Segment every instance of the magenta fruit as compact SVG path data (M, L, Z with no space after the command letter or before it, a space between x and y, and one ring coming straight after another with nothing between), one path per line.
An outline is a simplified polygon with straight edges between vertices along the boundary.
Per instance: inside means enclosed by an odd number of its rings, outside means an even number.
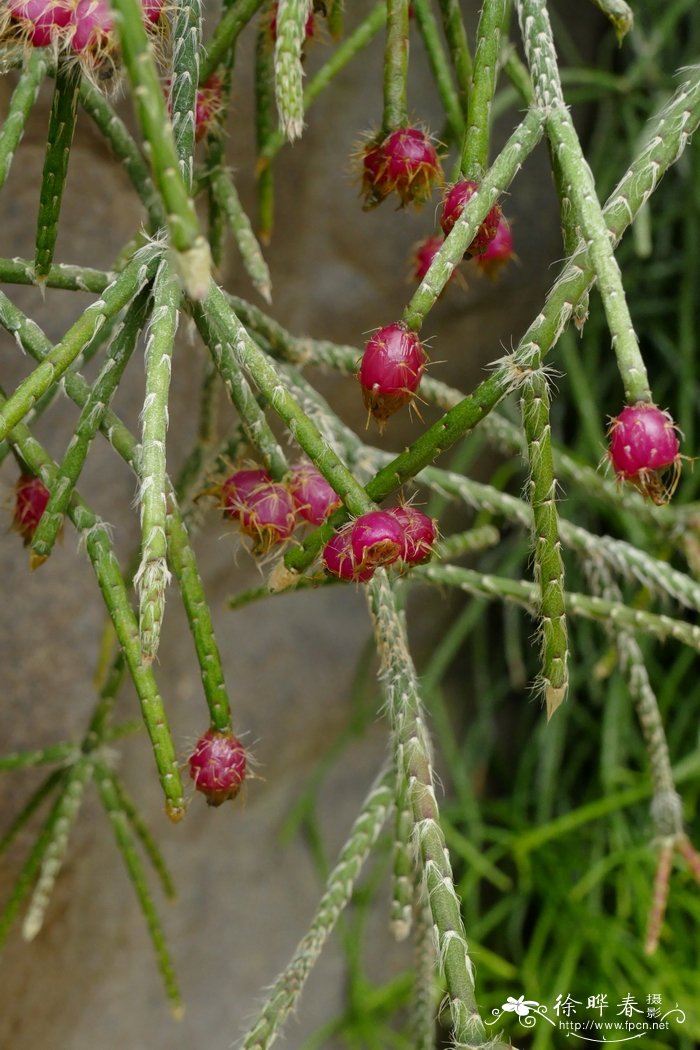
M423 512L410 505L403 505L398 507L389 509L387 513L391 514L400 525L402 543L399 557L409 565L420 564L430 560L437 537L437 526L435 521Z
M68 0L8 0L8 12L15 21L23 37L33 46L42 47L50 45L54 37L69 23L71 16L71 6Z
M497 231L494 237L489 243L485 251L480 255L475 256L474 262L478 269L492 279L497 278L501 271L515 256L513 248L513 240L510 225L505 217L501 215Z
M373 577L375 566L362 566L357 563L354 555L351 536L354 523L350 523L334 533L334 534L324 547L323 560L326 570L332 575L346 581L365 582Z
M15 502L12 526L22 536L25 547L30 543L48 502L49 496L49 491L40 478L26 474L21 474L15 485Z
M363 570L391 564L399 558L403 544L401 524L389 511L375 510L360 516L352 524L350 530L351 548L355 565Z
M342 501L327 481L311 463L301 463L293 466L288 484L297 512L306 520L315 525L320 525L331 512L342 505Z
M625 407L617 418L612 420L609 430L609 457L618 479L631 482L647 497L659 506L669 501L676 487L680 476L681 459L677 429L669 413L652 404L641 402ZM670 467L672 471L669 481L667 473Z
M441 225L446 238L449 234L461 215L466 204L478 190L478 183L472 180L460 180L449 189L443 201L441 219ZM465 257L477 256L483 254L497 234L502 215L500 207L497 203L492 207L479 227L473 239L465 253Z
M365 405L381 427L388 418L406 404L410 402L418 389L425 367L427 356L418 336L401 321L378 329L366 344L357 377L362 388Z
M247 766L247 753L242 743L229 731L220 731L210 728L199 740L188 760L189 771L196 789L205 795L208 805L219 806L226 801L234 799L238 794L246 776Z
M113 29L114 25L112 11L108 0L79 0L71 18L74 29L70 42L71 50L75 52L102 52L111 50L114 46Z
M296 518L294 504L291 494L285 485L272 481L266 471L258 469L236 471L223 483L222 490L225 515L237 521L242 532L253 539L253 553L263 554L290 537L296 525Z
M214 74L197 90L195 116L195 138L197 142L201 141L213 125L222 108L222 83L218 74Z
M419 207L429 199L436 183L442 183L443 175L439 157L428 135L421 129L411 127L396 129L379 142L373 141L362 151L362 190L365 210L379 205L392 191L398 194L402 207L410 203Z
M437 235L430 235L423 240L416 246L411 260L412 266L412 276L417 282L421 282L427 273L436 255L444 243L444 239Z

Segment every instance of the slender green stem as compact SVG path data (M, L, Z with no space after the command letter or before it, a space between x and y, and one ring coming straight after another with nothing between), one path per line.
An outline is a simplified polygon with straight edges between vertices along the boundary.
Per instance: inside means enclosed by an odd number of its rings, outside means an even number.
M85 311L51 352L46 355L39 366L19 386L4 404L0 414L0 439L4 438L16 423L28 413L39 398L55 383L78 356L100 326L124 307L143 288L150 278L158 249L150 245L138 253L132 261L104 292L102 296Z
M39 202L35 254L35 280L41 284L52 263L57 236L60 211L76 120L80 71L78 66L59 62L57 70L48 130L46 151Z
M123 167L148 213L150 230L153 234L159 229L166 226L167 221L165 208L152 180L147 164L130 132L100 91L84 77L80 86L80 104L92 119L109 144L115 157Z
M255 56L255 114L256 144L259 168L257 179L258 233L264 245L269 243L274 225L274 174L269 160L262 164L263 153L269 148L276 133L275 125L274 66L270 26L273 15L275 0L269 0L258 21ZM304 95L304 106L308 109L308 87ZM278 132L277 137L281 146L285 140L283 134Z
M304 112L302 56L306 32L306 22L311 10L311 0L278 0L276 16L276 37L274 54L275 90L280 126L286 138L291 142L300 137L303 130Z
M231 173L222 167L212 173L212 186L215 198L227 217L237 244L246 270L257 290L266 302L271 303L271 281L269 269L255 235L250 221L241 204Z
M438 0L446 39L456 78L459 96L461 111L465 119L468 112L468 103L472 82L472 60L461 7L459 0Z
M0 857L4 854L17 836L28 823L44 801L65 776L65 770L61 768L51 772L31 795L23 807L11 823L0 839ZM66 745L66 749L70 748L70 753L66 753L66 758L75 753L75 745ZM14 766L2 765L2 769L20 768ZM11 758L24 756L7 756Z
M206 47L206 52L201 63L200 77L202 82L206 82L233 50L241 32L252 19L265 0L237 0L229 9L220 22L212 39Z
M387 24L384 57L384 102L382 126L382 138L397 129L408 126L407 97L407 82L409 47L409 0L386 0Z
M476 1001L473 966L469 954L459 901L455 890L450 860L441 826L434 786L430 738L425 723L415 670L409 650L404 624L385 571L380 568L367 585L366 590L380 661L380 677L385 695L397 765L404 771L411 803L417 847L422 862L423 884L430 905L437 944L440 969L444 972L455 1041L462 1048L482 1046L486 1041L486 1034Z
M127 312L121 329L115 338L87 402L82 410L73 436L63 459L58 466L54 483L51 488L49 499L31 542L32 555L31 560L32 567L36 567L49 557L61 528L66 510L77 484L93 439L134 349L139 332L144 322L149 293L144 291L139 294Z
M199 69L202 29L202 0L180 0L176 9L173 28L172 75L170 90L170 107L174 138L182 176L186 189L191 192L194 163L196 98L199 84Z
M415 914L414 933L414 957L415 977L410 1028L414 1050L434 1050L436 1043L436 962L432 917L430 907L422 891L421 882L414 877L414 910Z
M461 142L464 134L465 122L460 106L460 100L453 84L452 76L446 55L441 42L438 25L428 0L413 0L412 4L419 30L453 139Z
M115 279L115 274L86 267L62 264L53 264L42 283L47 287L67 290L100 293ZM0 258L0 282L32 286L35 282L33 261L17 258L13 259Z
M112 825L118 847L122 856L145 918L168 999L174 1015L179 1018L184 1009L170 954L164 934L129 827L129 817L122 806L119 792L115 785L115 775L100 761L95 766L95 777L101 800Z
M552 450L548 380L543 370L539 368L533 372L522 388L522 407L523 425L526 438L530 471L529 494L533 518L534 575L540 593L541 667L539 682L545 699L548 720L565 699L568 689L568 645L564 589L564 570L561 551Z
M174 900L176 896L176 890L161 850L141 816L135 804L128 795L122 782L115 774L111 772L111 783L117 805L127 819L135 836L140 843L154 870L161 885L165 897L170 900Z
M358 26L337 48L331 56L309 82L304 92L304 112L308 112L312 103L331 82L336 75L341 72L352 59L366 47L386 22L386 4L382 1L371 10L369 14ZM263 170L266 163L273 159L286 140L284 134L280 131L272 133L259 154L259 168Z
M14 155L23 135L31 111L36 101L40 86L46 74L48 65L44 50L39 48L32 48L11 98L8 110L0 131L0 189L4 185L10 170Z
M174 251L174 261L188 295L197 300L205 297L210 278L210 256L208 244L200 231L197 215L181 172L172 127L149 40L143 21L139 0L112 0L115 20L136 109L155 180L166 209L168 230Z
M634 23L634 15L632 10L625 0L592 0L596 5L606 16L612 24L619 44L633 27Z
M88 758L82 757L67 772L59 797L50 836L46 843L37 880L22 927L22 934L25 941L32 941L40 931L43 925L47 907L66 854L70 833L78 815L85 791L93 775L93 764Z
M671 638L696 650L700 650L700 628L684 621L634 608L624 604L577 592L566 592L566 610L568 614L606 623L610 621L624 628L649 634L661 640ZM462 567L430 564L412 569L412 578L416 581L424 579L434 584L457 587L465 592L487 598L515 602L534 614L539 604L538 589L535 584L476 572Z
M394 824L392 870L392 896L390 910L390 930L397 941L403 940L410 934L413 920L414 889L416 872L413 854L413 816L404 769L400 768L397 772Z
M524 43L538 102L546 114L547 133L560 163L564 188L586 243L588 257L595 271L627 400L631 403L652 401L648 378L629 310L620 271L614 253L604 215L597 197L594 179L585 158L569 112L564 102L549 19L545 0L517 0Z
M142 544L140 564L134 580L139 602L139 629L144 660L151 662L157 654L165 603L165 594L170 577L167 566L166 515L167 492L166 442L168 423L168 400L171 377L174 342L178 326L179 288L167 259L162 259L155 277L149 335L145 355L146 386L144 403L141 417L142 429L139 493Z
M471 90L469 95L466 128L461 157L461 172L465 178L480 181L488 163L491 122L491 107L495 90L501 41L501 35L507 32L506 20L510 10L508 0L484 0L478 26Z
M357 878L383 827L393 800L392 773L384 770L373 785L342 849L337 862L327 879L326 888L308 930L297 947L290 961L271 989L255 1020L242 1040L241 1050L267 1050L279 1035L284 1023L297 1004L306 981L340 915L350 901Z

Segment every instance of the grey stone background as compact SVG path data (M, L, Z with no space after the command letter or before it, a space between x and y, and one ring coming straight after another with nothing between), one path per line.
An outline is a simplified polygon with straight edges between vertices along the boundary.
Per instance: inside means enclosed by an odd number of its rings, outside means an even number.
M0 960L0 1048L53 1050L188 1050L196 1046L222 1050L232 1043L307 926L321 887L304 842L280 843L280 828L323 752L353 717L351 689L356 661L370 634L362 596L348 588L281 598L234 614L225 609L225 596L258 580L258 571L214 513L196 541L237 719L258 759L260 779L252 780L243 803L213 812L195 798L185 821L175 828L166 822L147 744L140 736L121 745L120 771L164 849L180 893L175 905L161 908L187 1006L184 1020L175 1024L167 1011L143 921L102 811L89 790L42 932L32 945L23 944L18 923ZM395 212L389 202L370 214L362 213L348 161L356 139L381 115L381 41L377 42L312 109L303 141L279 154L277 224L268 254L274 285L274 313L290 330L361 345L364 332L399 316L411 289L404 278L411 244L432 230L433 210ZM90 566L70 530L48 563L32 575L17 535L0 534L0 745L2 752L80 737L94 701L92 681L104 614ZM467 291L451 287L426 324L438 360L433 374L469 389L484 367L517 340L540 306L561 248L545 149L540 146L513 187L505 207L514 224L519 261L497 286L471 277ZM140 222L140 212L126 178L82 114L71 159L56 259L106 268ZM175 589L171 591L157 672L182 758L207 721L199 674ZM386 729L378 716L334 764L319 796L319 814L330 858L340 846L386 749ZM31 256L50 89L46 84L0 201L0 254ZM113 526L116 548L126 556L139 535L132 476L103 442L97 441L82 477L80 490ZM204 351L183 332L175 352L168 454L175 471L188 449L197 417L196 389ZM334 942L308 985L298 1019L289 1024L285 1046L294 1048L343 1005L343 956ZM253 209L250 34L243 38L228 151L246 207ZM13 288L5 290L57 340L90 299L81 294ZM376 915L367 965L379 980L410 964L410 945L394 946L386 932L385 914ZM433 129L440 124L435 96L417 38L413 41L411 107ZM64 399L36 427L52 454L61 456L78 413ZM1 832L38 780L32 771L0 776ZM134 356L114 406L135 429L143 393L141 356ZM322 386L347 421L362 428L365 415L353 380L325 378ZM0 382L11 389L31 368L10 339L0 334ZM32 839L30 828L0 865L0 897L4 900ZM446 613L433 603L413 625L422 646L429 646ZM230 245L225 285L238 294L255 297ZM420 423L403 420L387 428L386 445L397 448L419 432ZM0 472L5 522L9 524L15 468L9 459ZM127 687L119 704L124 716L136 713L135 697ZM7 104L13 79L0 80L0 114ZM323 60L327 49L315 45L309 58L310 71ZM496 129L502 142L517 120L512 113ZM587 8L581 31L601 28ZM470 697L459 687L454 700L468 706Z

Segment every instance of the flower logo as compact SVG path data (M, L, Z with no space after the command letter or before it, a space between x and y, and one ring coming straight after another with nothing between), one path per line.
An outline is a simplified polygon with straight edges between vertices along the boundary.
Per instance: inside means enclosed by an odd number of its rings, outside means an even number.
M517 999L508 996L507 1001L502 1006L503 1012L512 1012L516 1014L520 1017L524 1017L529 1015L531 1009L539 1006L538 1002L525 999L524 994Z

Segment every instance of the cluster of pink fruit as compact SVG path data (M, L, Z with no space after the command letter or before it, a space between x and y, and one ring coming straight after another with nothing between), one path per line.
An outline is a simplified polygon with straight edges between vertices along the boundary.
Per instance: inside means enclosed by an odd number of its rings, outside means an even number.
M372 578L377 568L399 562L408 566L424 563L431 559L437 536L436 522L420 510L410 505L402 505L386 510L371 511L348 523L336 532L324 548L323 557L324 565L330 574L343 580L365 582Z
M6 36L36 47L55 45L61 50L76 55L88 53L99 55L111 53L115 48L114 21L109 0L6 0L6 24L3 28ZM146 26L155 25L160 20L165 0L141 0Z

